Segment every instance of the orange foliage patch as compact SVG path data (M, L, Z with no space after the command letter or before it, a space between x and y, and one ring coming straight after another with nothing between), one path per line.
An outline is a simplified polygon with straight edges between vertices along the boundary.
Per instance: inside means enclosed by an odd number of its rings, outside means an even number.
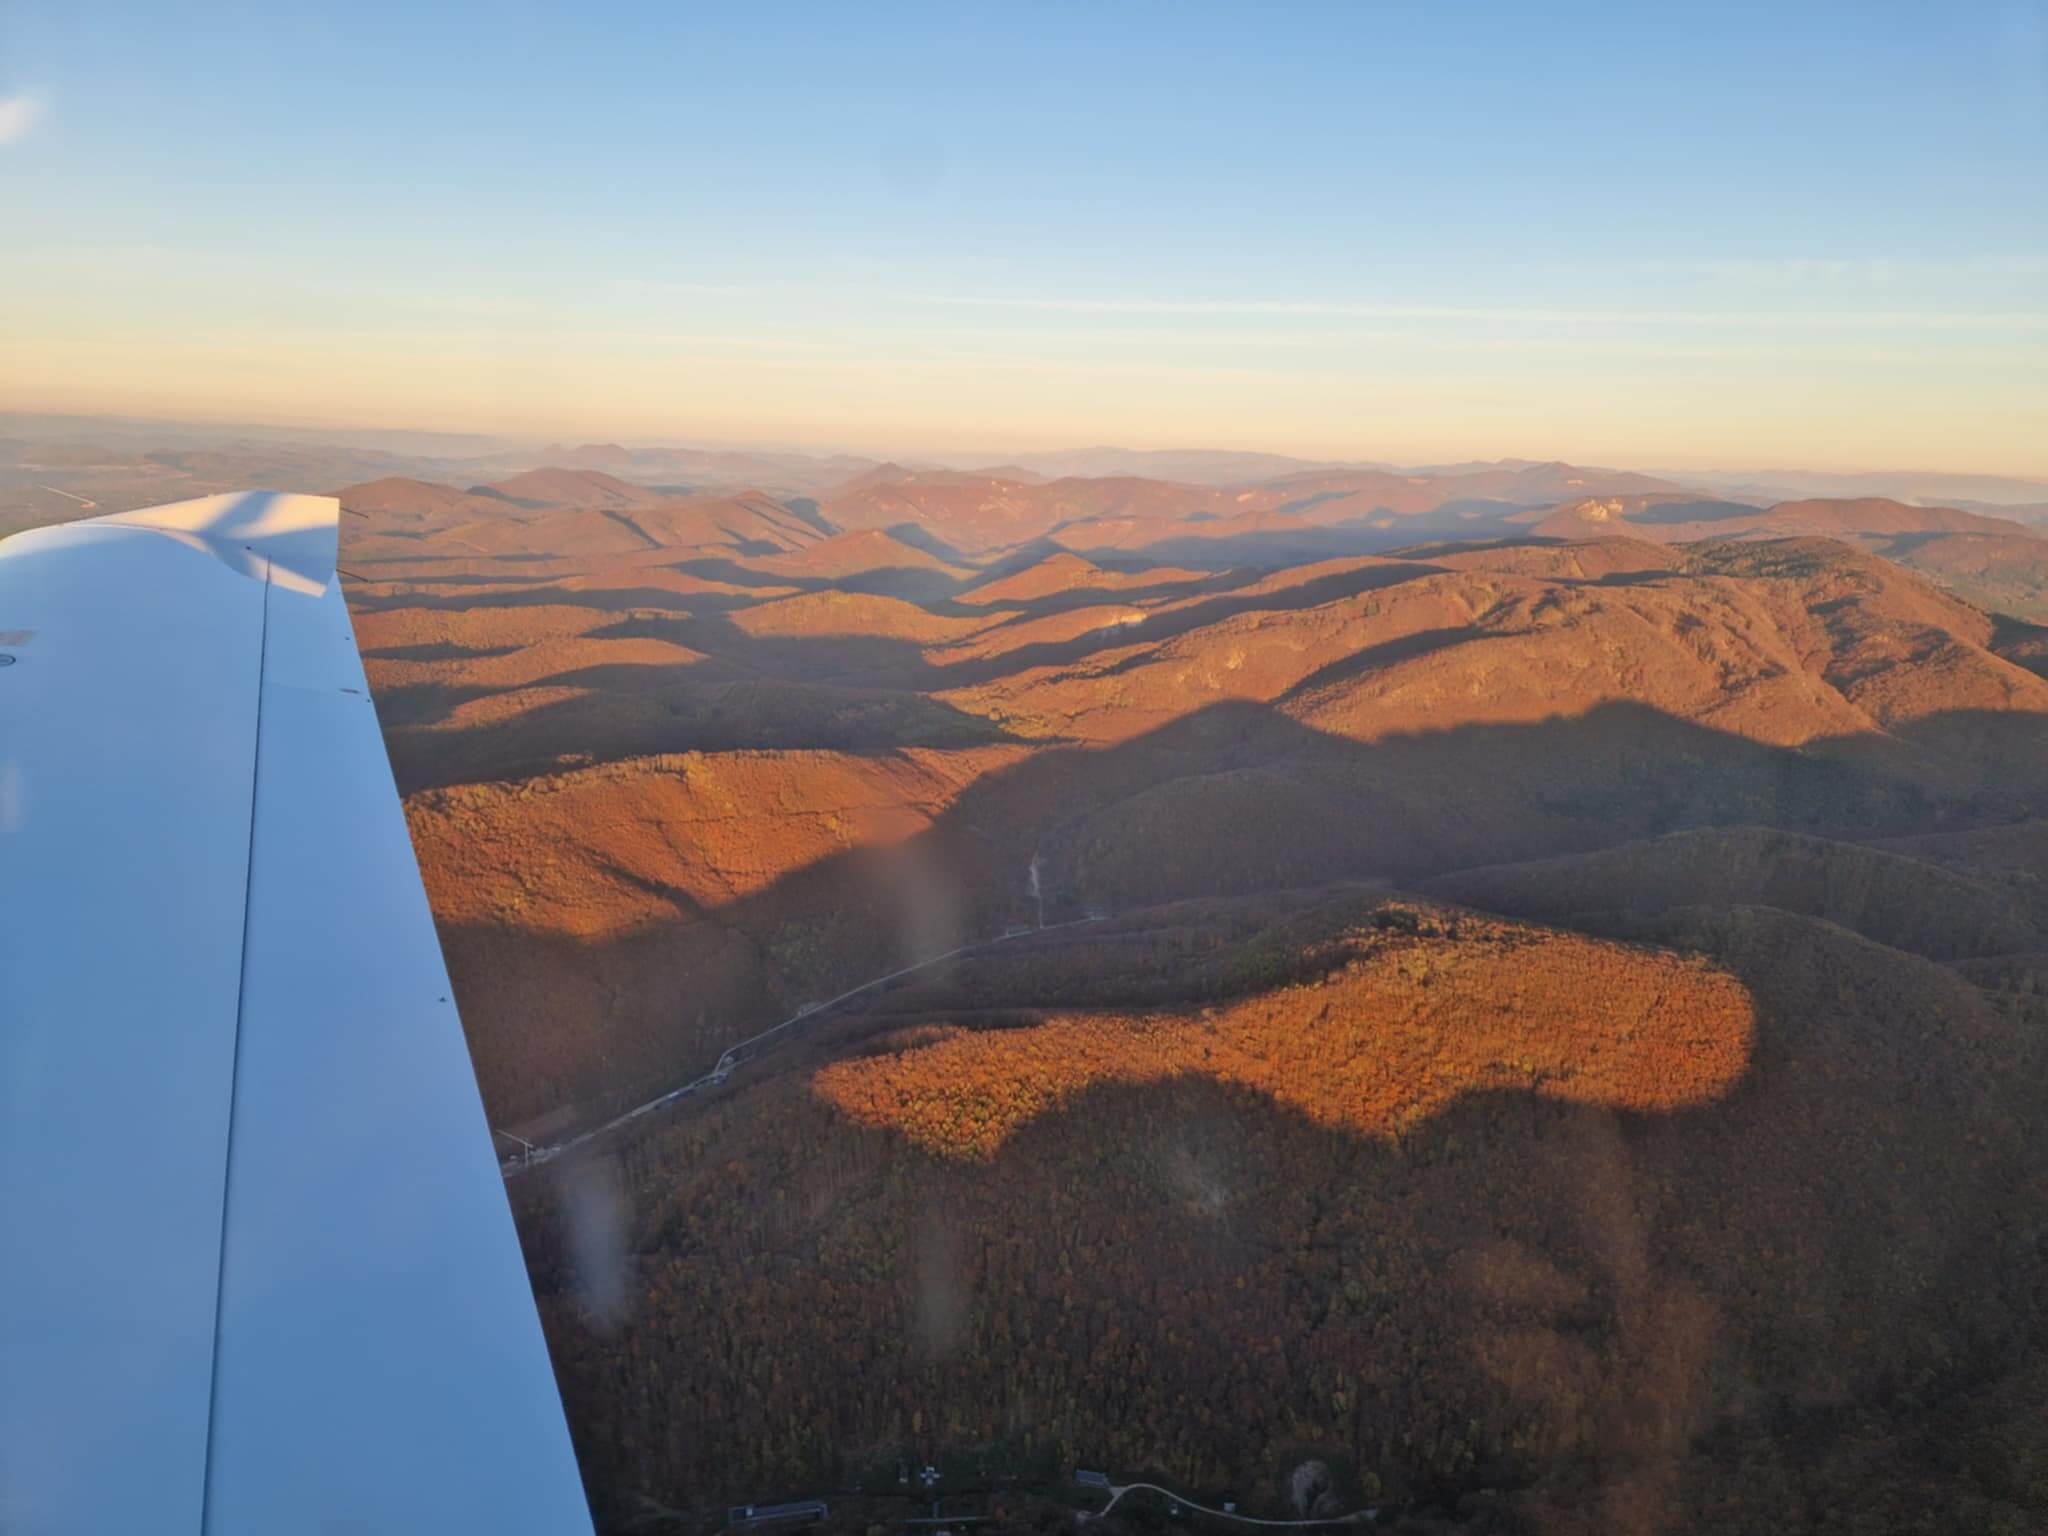
M1724 1095L1747 1067L1755 1024L1754 1002L1738 980L1694 958L1474 920L1455 935L1392 940L1365 931L1348 935L1324 979L1268 992L1199 1013L1091 1013L1062 1016L1031 1027L898 1039L895 1052L833 1063L815 1075L812 1091L863 1126L891 1128L942 1157L988 1160L1023 1125L1065 1106L1095 1084L1150 1083L1192 1074L1260 1091L1322 1126L1383 1138L1395 1136L1465 1094L1519 1089L1566 1101L1634 1111L1670 1111Z

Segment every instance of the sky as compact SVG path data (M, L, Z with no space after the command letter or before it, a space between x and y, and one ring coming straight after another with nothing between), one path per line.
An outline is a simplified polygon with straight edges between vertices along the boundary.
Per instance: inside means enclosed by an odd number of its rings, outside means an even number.
M528 5L512 0L337 4L0 0L0 408L905 452L1121 446L1237 448L1418 463L1510 455L1651 467L1913 468L2048 476L2048 0L1662 5L1085 3Z

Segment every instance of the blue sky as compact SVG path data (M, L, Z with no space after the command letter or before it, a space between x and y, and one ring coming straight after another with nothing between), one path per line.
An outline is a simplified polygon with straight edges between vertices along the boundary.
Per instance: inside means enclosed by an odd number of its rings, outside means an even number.
M1414 460L1522 453L1674 466L1779 463L2048 473L2048 14L2041 3L1763 6L963 5L57 5L0 0L0 344L0 406L861 447L1013 450L1088 442L1249 447Z

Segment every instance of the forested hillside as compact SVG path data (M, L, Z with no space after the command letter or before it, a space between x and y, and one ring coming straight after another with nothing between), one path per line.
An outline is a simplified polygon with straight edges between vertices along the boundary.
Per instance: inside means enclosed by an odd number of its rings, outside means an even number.
M1069 1519L1078 1464L1288 1511L1291 1468L1326 1463L1332 1500L1420 1530L2030 1529L2048 1518L2048 1446L2032 1404L2048 1379L2048 1166L2030 1129L2048 1107L2048 917L2038 832L2048 814L2048 693L2032 625L1982 612L1882 556L1914 509L1851 501L1689 530L1676 492L1536 465L1465 486L1393 486L1349 472L1241 488L880 470L820 497L648 492L585 470L463 492L371 486L346 557L356 622L494 1126L549 1148L694 1080L694 1091L510 1182L592 1497L619 1530L699 1530L730 1500L863 1487L843 1519L900 1518L895 1467L931 1460L1009 1491L999 1525ZM1637 498L1587 538L1540 530L1583 495Z

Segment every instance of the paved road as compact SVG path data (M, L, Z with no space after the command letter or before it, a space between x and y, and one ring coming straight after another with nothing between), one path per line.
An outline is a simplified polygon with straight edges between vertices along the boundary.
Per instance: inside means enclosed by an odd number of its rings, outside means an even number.
M582 1133L550 1146L530 1148L519 1158L500 1164L504 1177L509 1180L532 1167L551 1160L594 1141L630 1123L673 1106L705 1090L723 1084L738 1066L760 1054L769 1044L799 1023L815 1022L848 1001L887 984L965 954L995 947L1004 943L1105 920L1103 916L1089 916L1062 923L1031 928L967 944L866 981L822 1003L809 1005L782 1021L727 1048L709 1072Z
M1110 1486L1111 1497L1107 1505L1092 1518L1106 1517L1126 1493L1141 1490L1154 1491L1186 1509L1195 1510L1214 1517L1256 1527L1280 1528L1325 1527L1335 1525L1369 1523L1377 1519L1378 1509L1369 1508L1334 1517L1319 1519L1274 1520L1249 1516L1205 1506L1159 1485L1139 1482L1126 1485Z

